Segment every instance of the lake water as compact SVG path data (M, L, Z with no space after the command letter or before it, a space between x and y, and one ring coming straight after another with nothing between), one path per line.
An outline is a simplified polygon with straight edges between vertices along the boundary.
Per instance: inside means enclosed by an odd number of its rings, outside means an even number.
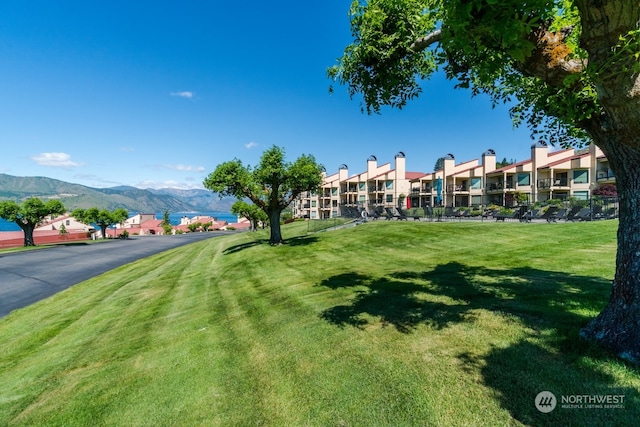
M218 221L237 222L237 216L229 212L179 212L175 213L170 213L169 218L172 225L179 225L182 217L185 216L191 218L195 216L208 216L215 217ZM21 229L17 224L0 219L0 231L20 231ZM155 215L157 219L162 219L164 214L165 213L159 213Z

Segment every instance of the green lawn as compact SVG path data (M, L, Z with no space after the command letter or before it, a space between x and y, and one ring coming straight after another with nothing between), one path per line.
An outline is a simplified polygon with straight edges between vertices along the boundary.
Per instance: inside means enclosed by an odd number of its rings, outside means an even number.
M295 223L282 227L288 245L268 246L268 231L236 234L184 246L126 266L83 283L0 320L0 425L58 425L359 426L612 425L637 425L640 414L640 371L579 340L577 331L605 305L614 269L616 221L558 224L483 223L423 223L380 221L340 230L306 235L307 224ZM544 389L560 396L587 395L624 395L624 409L564 409L559 406L548 415L537 411L533 398Z

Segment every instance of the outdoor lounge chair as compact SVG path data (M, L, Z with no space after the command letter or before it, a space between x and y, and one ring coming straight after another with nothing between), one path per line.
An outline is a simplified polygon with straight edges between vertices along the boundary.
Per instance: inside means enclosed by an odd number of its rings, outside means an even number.
M384 208L386 213L386 219L389 220L393 218L397 219L398 220L407 220L407 217L400 210L396 208L392 209L387 207L388 208Z
M547 218L547 222L556 222L559 220L566 220L568 213L567 209L562 208L558 210L553 214L549 217Z
M492 209L487 209L482 213L482 217L483 219L487 218L495 218L499 213L499 211Z
M592 213L590 208L582 208L575 216L575 220L584 221L591 221L592 219Z
M574 206L569 212L566 217L565 221L574 221L576 218L576 216L581 209L579 206Z
M544 213L540 214L539 210L535 215L532 215L529 222L533 220L544 220L550 223L552 219L555 215L558 210L559 209L555 206L549 206L545 211Z
M602 219L612 219L617 218L617 208L613 207L607 209L602 216Z
M521 216L520 221L523 222L531 222L533 218L538 217L539 210L535 209L531 209L523 213L525 214Z
M519 212L518 210L514 210L512 213L508 214L498 214L496 217L495 215L496 221L503 221L503 222L507 219L519 219Z
M396 218L399 220L403 220L407 221L408 219L407 215L406 215L402 209L398 208L394 208L396 213Z
M370 209L367 211L369 219L370 218L372 218L375 220L379 219L380 217L380 215L376 209Z

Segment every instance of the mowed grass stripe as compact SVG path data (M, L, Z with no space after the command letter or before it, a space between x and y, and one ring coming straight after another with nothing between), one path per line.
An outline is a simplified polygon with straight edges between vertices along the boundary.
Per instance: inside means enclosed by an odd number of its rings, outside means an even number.
M52 298L66 298L74 303L67 307L87 308L73 310L64 325L54 321L57 333L45 343L37 343L42 347L36 358L36 365L42 370L33 376L42 377L39 384L46 388L33 390L36 399L30 402L25 398L24 415L31 414L30 407L41 408L41 404L57 397L49 395L48 390L55 394L58 387L65 389L67 382L73 383L78 372L89 379L88 366L99 376L105 370L111 370L117 361L142 352L153 343L152 332L170 300L172 291L178 282L176 278L189 266L188 257L180 257L176 250L150 258L152 268L148 264L141 266L142 260L123 267L106 276L115 280L101 280L104 276L88 281L85 285L72 288ZM39 313L50 308L48 301L34 306L32 311ZM91 413L92 402L87 402L79 411ZM119 380L108 386L118 389L128 382ZM44 418L51 422L55 420L54 414L44 414ZM12 359L12 355L7 353L7 359ZM56 345L59 341L65 345ZM53 347L55 351L46 351ZM23 394L26 388L20 388ZM54 328L42 325L47 329Z
M33 425L312 425L491 425L607 423L611 412L555 412L542 418L531 402L536 393L546 388L558 393L624 393L629 408L615 413L618 425L633 425L639 414L638 371L579 340L576 331L605 304L615 255L615 222L573 224L415 223L381 221L343 230L306 235L306 224L294 223L283 228L288 244L276 247L266 245L267 232L238 234L189 245L81 284L45 305L61 312L66 305L90 305L45 345L27 343L28 335L13 337L17 350L0 358L0 382L11 387L0 392L0 424ZM8 324L27 322L43 307L32 307L0 321L0 339L11 333ZM61 368L47 359L66 351L70 355ZM32 384L28 399L19 396L20 383ZM112 288L94 300L92 288Z

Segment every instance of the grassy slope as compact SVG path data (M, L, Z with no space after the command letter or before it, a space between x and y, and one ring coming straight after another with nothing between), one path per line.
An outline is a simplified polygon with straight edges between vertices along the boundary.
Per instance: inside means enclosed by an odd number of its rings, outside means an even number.
M615 222L556 224L379 223L304 237L305 225L298 223L282 228L285 236L294 236L286 246L269 247L266 232L228 236L186 246L129 265L76 286L49 299L0 320L0 425L318 425L572 425L602 424L635 425L640 416L640 373L576 338L579 329L604 306L614 269ZM570 410L558 408L550 414L539 413L532 404L536 394L544 389L561 394L625 394L625 409Z

